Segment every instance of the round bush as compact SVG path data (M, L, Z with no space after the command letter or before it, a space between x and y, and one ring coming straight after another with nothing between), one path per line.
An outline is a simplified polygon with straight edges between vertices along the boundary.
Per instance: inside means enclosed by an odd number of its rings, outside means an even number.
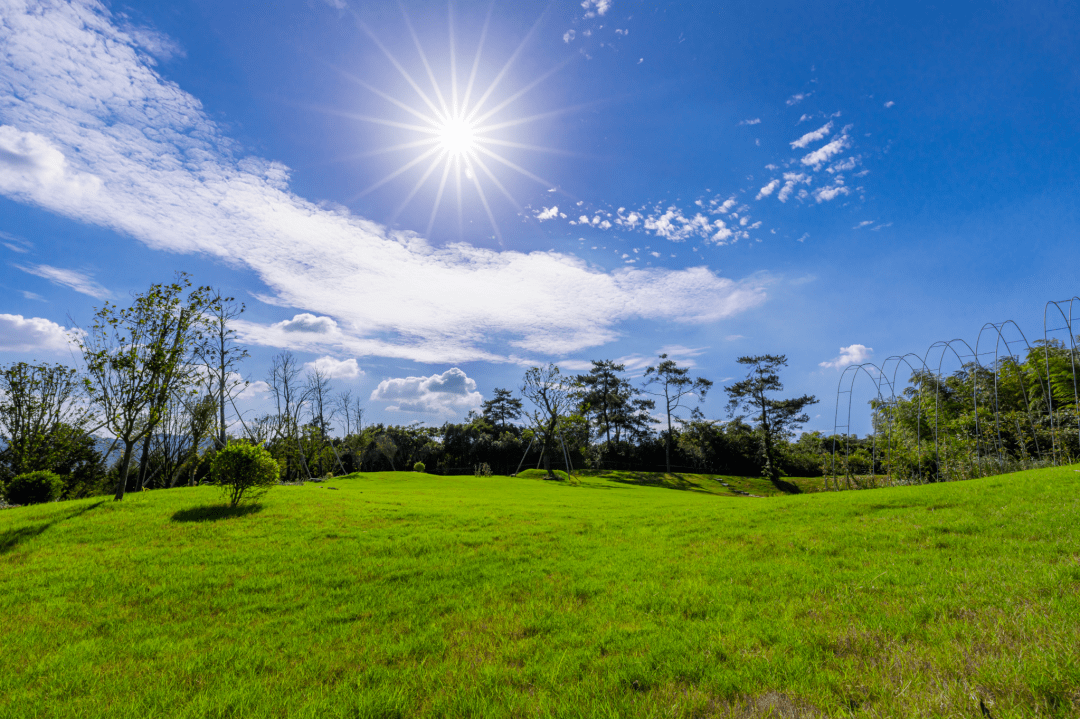
M426 467L424 463L419 461L414 464L413 470L417 472L421 472L421 473L425 471Z
M217 453L211 465L211 476L214 483L218 484L228 498L231 507L235 507L244 500L255 501L279 480L280 468L276 461L264 447L243 443L229 445Z
M24 505L55 501L59 498L64 488L63 479L54 473L47 471L35 471L14 477L8 484L5 489L6 500L11 504Z

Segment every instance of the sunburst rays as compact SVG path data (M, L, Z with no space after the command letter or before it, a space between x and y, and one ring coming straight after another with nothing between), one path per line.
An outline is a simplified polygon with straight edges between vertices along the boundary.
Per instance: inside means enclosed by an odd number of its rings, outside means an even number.
M465 208L481 210L500 245L504 241L492 204L492 197L503 197L521 216L525 214L501 174L513 173L550 188L555 185L502 153L507 150L573 155L563 150L519 141L505 135L514 128L578 109L568 108L515 117L512 113L523 97L553 75L570 60L565 61L500 97L500 90L510 82L511 69L543 21L543 13L485 88L478 86L492 17L493 2L488 9L467 76L459 74L458 46L452 5L448 6L449 57L440 78L403 6L402 15L422 72L414 76L377 35L357 17L357 24L378 48L409 87L408 97L397 97L348 72L343 72L351 81L387 103L393 116L333 112L361 122L382 126L404 135L388 145L363 153L362 157L397 153L407 155L401 164L348 199L348 204L391 185L405 193L390 217L391 224L420 197L434 197L424 233L430 237L438 220L453 210L443 205L456 204L458 233L462 233Z

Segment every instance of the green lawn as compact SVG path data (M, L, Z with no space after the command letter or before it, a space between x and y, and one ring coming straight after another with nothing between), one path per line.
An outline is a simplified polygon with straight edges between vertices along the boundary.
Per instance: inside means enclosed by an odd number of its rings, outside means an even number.
M208 487L133 494L120 503L102 498L0 511L0 717L637 717L947 717L981 717L980 700L993 717L1080 716L1080 473L1069 467L930 486L758 498L734 496L713 477L613 474L557 483L532 477L439 477L406 473L356 475L320 484L274 488L256 509L233 513L221 509L218 491ZM763 482L742 478L739 491Z

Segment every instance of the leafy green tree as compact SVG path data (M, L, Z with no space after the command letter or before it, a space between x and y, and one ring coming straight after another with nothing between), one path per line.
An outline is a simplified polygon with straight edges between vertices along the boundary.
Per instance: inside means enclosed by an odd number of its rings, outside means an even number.
M499 433L506 431L509 422L520 418L523 410L522 400L514 397L511 391L506 389L495 388L493 398L483 402L482 409L483 416L493 427Z
M18 475L39 470L56 471L60 465L67 463L81 436L92 430L93 415L86 401L85 388L75 369L58 364L31 364L20 362L0 368L0 438L5 446L0 452L0 482Z
M673 433L672 418L689 398L694 397L698 402L702 401L713 384L710 380L703 378L690 378L689 369L680 367L674 360L668 359L668 354L659 354L660 362L654 366L647 367L645 371L646 385L656 388L647 392L661 399L667 422L667 430L665 440L665 454L666 472L671 473L671 449Z
M762 474L776 484L780 481L778 443L794 435L794 430L810 419L804 412L804 408L818 402L814 396L806 395L796 398L779 400L768 397L767 393L783 391L783 386L779 378L778 369L787 365L786 355L759 355L738 357L738 363L749 367L750 371L744 380L724 388L729 398L728 413L733 416L740 409L753 415L758 421L756 428L760 439L763 462Z
M235 507L245 500L255 501L278 482L280 467L267 450L260 446L240 442L231 444L216 454L211 465L211 475L214 482L219 485L229 500L230 507Z
M87 375L86 385L93 400L101 412L103 425L122 443L123 451L115 496L118 501L124 498L135 445L150 434L158 424L170 393L192 382L196 366L195 361L205 325L204 313L213 298L209 287L199 287L184 294L192 285L186 273L178 273L176 282L169 284L153 284L146 293L135 295L129 308L121 308L107 302L95 313L93 324L80 342Z

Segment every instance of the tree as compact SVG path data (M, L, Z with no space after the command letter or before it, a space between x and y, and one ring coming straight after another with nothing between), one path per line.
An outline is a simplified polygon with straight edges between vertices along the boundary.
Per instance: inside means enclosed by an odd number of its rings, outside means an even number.
M63 464L81 435L86 434L93 417L86 402L83 383L74 369L58 364L33 365L20 362L0 369L0 439L5 445L0 452L0 481L32 471L57 471L58 465Z
M483 417L500 433L505 431L509 420L520 419L523 409L523 404L520 399L513 397L512 391L495 387L492 399L483 402L482 409Z
M266 449L262 447L243 443L232 443L217 453L211 467L211 475L215 483L219 485L229 501L229 507L234 508L244 500L255 501L277 483L280 471L278 464Z
M623 391L623 385L629 386L629 382L620 377L618 373L625 371L625 365L617 364L610 360L593 360L591 369L588 374L577 375L574 379L581 390L580 399L585 410L595 413L597 430L605 435L605 441L611 442L612 415L628 398L628 393Z
M239 376L236 370L239 363L249 356L246 350L235 343L236 330L229 324L246 310L243 303L237 304L234 297L224 297L218 289L207 310L207 330L208 340L201 348L203 361L207 369L208 383L217 405L217 445L222 448L227 445L226 402L232 400L236 390L247 385Z
M134 296L131 306L123 309L107 302L95 313L93 324L80 343L87 374L87 387L93 400L101 410L104 425L124 447L115 497L119 502L125 494L134 446L155 429L169 392L190 379L205 325L204 313L211 300L210 287L199 287L182 296L192 283L185 273L179 273L173 284L155 284L144 294Z
M291 477L289 457L297 450L299 466L311 479L300 443L299 434L300 417L308 400L308 393L299 380L300 371L297 358L290 352L286 351L274 356L267 381L274 394L279 420L273 427L275 433L270 441L278 444L279 448L284 454L284 466L287 477Z
M756 416L758 423L755 428L758 433L763 457L762 474L776 484L781 480L778 461L777 443L794 435L796 429L810 419L803 409L818 402L815 396L807 395L797 398L777 400L767 397L766 393L784 391L777 370L787 365L786 355L739 356L738 362L751 368L744 380L724 388L729 398L727 409L730 417L740 410Z
M521 394L533 404L534 409L526 413L540 435L542 444L541 451L547 476L553 476L551 470L551 454L556 449L557 429L560 418L566 415L573 403L574 397L569 379L563 376L556 365L550 363L545 367L531 367L525 374Z
M702 378L690 378L688 368L680 368L675 361L668 359L668 354L659 354L659 365L647 367L645 371L646 386L657 387L655 391L645 390L650 394L662 398L667 424L667 431L665 439L666 472L671 473L670 452L672 440L672 417L682 405L683 400L690 397L696 397L698 402L702 401L713 384L710 380Z

